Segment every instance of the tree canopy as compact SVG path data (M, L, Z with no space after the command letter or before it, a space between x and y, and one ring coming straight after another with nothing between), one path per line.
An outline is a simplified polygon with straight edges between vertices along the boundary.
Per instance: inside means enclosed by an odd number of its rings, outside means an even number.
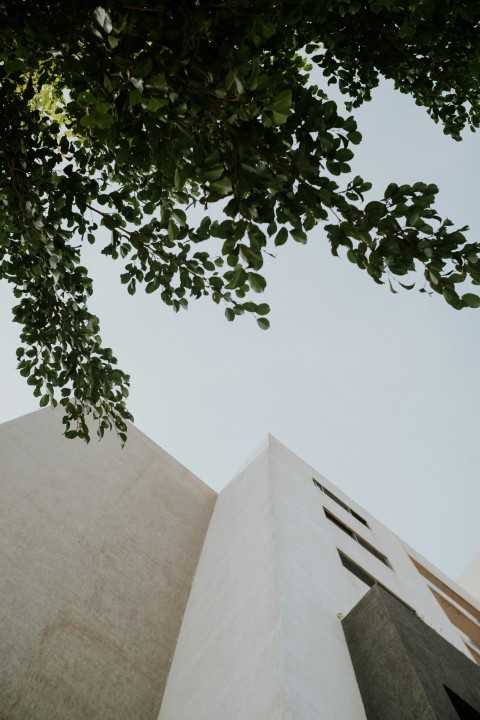
M325 89L334 83L346 97L347 113L369 99L382 77L393 80L397 90L409 94L457 141L465 128L477 129L480 122L480 6L477 1L333 0L128 0L121 2L4 0L0 5L0 208L0 277L15 286L14 320L22 325L18 367L42 405L62 403L66 436L90 438L85 416L92 412L100 434L113 427L125 441L129 377L117 367L112 351L102 346L98 319L87 308L93 285L81 260L82 243L96 243L100 225L111 233L101 252L123 262L121 280L130 294L140 285L176 310L187 307L190 299L207 295L224 307L228 321L245 312L254 314L260 327L268 328L268 304L256 300L267 284L261 270L266 253L290 240L305 244L308 234L326 238L334 255L341 252L375 280L441 294L453 308L480 307L480 298L469 287L480 283L480 247L434 209L437 186L420 182L399 186L393 182L377 197L368 181L351 173L352 148L362 140L353 116L343 117ZM313 85L309 75L314 65L324 74L325 87ZM202 221L196 222L190 208L202 209Z

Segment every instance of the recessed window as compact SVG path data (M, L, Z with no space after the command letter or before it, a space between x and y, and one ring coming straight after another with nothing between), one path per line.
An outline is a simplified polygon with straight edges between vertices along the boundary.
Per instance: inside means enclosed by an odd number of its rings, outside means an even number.
M352 530L328 510L324 507L324 512L327 518L349 536L378 559L386 565L391 568L391 566L386 556L384 555L360 536Z
M363 582L369 587L372 587L377 581L368 573L355 563L347 556L338 550L339 555L343 566L359 579Z
M371 587L376 584L395 598L411 611L415 612L412 607L366 571L341 551L337 548L338 553L343 566L351 573L359 579L369 587Z
M367 527L369 527L367 521L340 499L318 481L312 478L314 485L320 489L323 493L333 500L340 506L349 513L357 520Z

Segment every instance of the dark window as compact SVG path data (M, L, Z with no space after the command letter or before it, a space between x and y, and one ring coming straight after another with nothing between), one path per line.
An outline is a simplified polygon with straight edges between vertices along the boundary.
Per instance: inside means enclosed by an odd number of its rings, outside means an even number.
M382 588L395 598L411 611L415 612L412 607L386 587L337 548L340 559L344 567L369 587L372 587L375 583Z
M343 523L325 508L323 508L326 516L330 521L351 537L356 540L357 538L354 532Z
M340 551L339 552L340 559L345 568L368 586L371 587L376 583L376 580L369 574Z
M445 690L449 696L450 700L460 719L461 720L480 720L480 713L472 707L455 693L451 690L448 687L444 686Z
M367 521L352 509L345 503L319 482L313 478L312 478L314 485L319 488L322 492L336 502L340 506L353 516L357 520L367 527L369 527Z
M387 558L379 551L369 543L353 531L328 510L324 508L325 515L329 520L347 534L378 559L386 565L391 568L391 566Z

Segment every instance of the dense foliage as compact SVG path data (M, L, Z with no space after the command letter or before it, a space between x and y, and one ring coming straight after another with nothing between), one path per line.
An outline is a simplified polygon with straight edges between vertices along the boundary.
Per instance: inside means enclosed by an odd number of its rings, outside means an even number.
M480 298L471 292L459 293L459 282L480 283L479 246L435 213L435 185L389 185L381 197L364 202L371 183L351 174L349 162L361 137L353 117L342 117L325 92L308 81L312 63L347 96L349 110L367 100L382 76L393 79L398 90L410 94L456 140L464 127L479 127L480 6L476 1L392 0L146 0L107 2L0 2L0 105L2 142L0 148L0 276L15 286L14 320L22 324L19 368L42 405L61 403L65 409L66 436L89 438L84 416L93 411L100 435L111 426L126 440L128 377L118 367L110 349L102 347L98 319L87 310L92 283L79 260L82 242L94 243L100 224L110 230L110 241L101 251L124 262L121 280L132 294L140 283L177 310L204 294L225 305L227 319L251 311L262 329L268 327L268 305L252 300L267 284L261 272L265 253L290 239L304 244L309 230L326 235L334 255L343 247L348 257L377 282L423 270L420 286L441 294L455 308L480 306ZM191 206L203 209L202 221L192 222ZM215 220L208 213L218 206Z

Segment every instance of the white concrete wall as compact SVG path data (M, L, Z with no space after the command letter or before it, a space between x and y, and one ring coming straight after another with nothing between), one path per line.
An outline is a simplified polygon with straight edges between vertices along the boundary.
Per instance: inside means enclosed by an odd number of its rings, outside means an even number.
M352 597L345 572L340 563L319 502L320 491L312 484L310 468L274 438L270 438L271 483L274 497L275 523L278 541L277 554L277 572L289 720L344 720L365 720L365 714L340 619L341 613L345 613Z
M331 610L337 613L347 614L367 590L366 585L344 568L339 559L337 548L350 558L393 593L409 605L433 628L464 653L468 655L463 642L429 589L428 583L418 571L409 556L416 558L456 591L462 593L461 588L447 578L363 508L352 500L272 437L270 445L273 458L276 454L279 458L272 473L272 478L278 489L275 495L285 508L279 526L286 529L290 522L287 504L291 504L291 512L302 512L311 519L310 543L306 538L305 547L316 544L320 558L308 563L315 575L323 579L323 602L327 602ZM388 567L327 519L323 511L324 506L348 527L389 558L392 568ZM312 483L312 477L318 480L368 522L368 529ZM290 548L294 546L292 537Z
M114 436L89 444L63 439L59 413L43 410L0 426L0 717L4 720L153 720L157 717L170 662L194 572L217 494L132 426L123 452Z
M162 720L287 720L283 656L275 568L277 550L271 485L269 481L269 454L267 446L258 454L250 465L220 493L207 535L195 577L175 653L160 714Z
M324 575L338 570L335 557L321 552L323 528L317 523L309 494L311 481L307 473L305 481L306 503L298 502L299 461L271 437L266 445L246 468L219 495L195 578L167 684L159 720L274 720L317 720L320 716L326 720L366 720L339 618L324 599L329 590Z
M168 680L159 720L319 720L365 720L365 715L340 620L369 589L341 564L338 548L384 586L417 611L418 615L460 650L469 655L464 644L408 555L426 563L395 535L271 436L266 445L230 484L220 493L196 574ZM326 518L323 507L390 559L391 569ZM313 476L368 521L368 528L312 483Z

